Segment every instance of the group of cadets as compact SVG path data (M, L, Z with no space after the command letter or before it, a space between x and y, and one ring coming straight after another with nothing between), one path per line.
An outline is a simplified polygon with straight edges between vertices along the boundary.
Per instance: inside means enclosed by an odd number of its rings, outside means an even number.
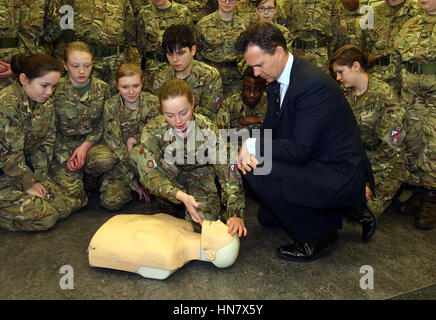
M401 202L400 211L415 214L416 227L432 229L436 223L436 0L319 0L108 0L102 1L0 0L0 227L10 230L47 230L58 220L87 205L88 200L85 183L98 179L101 206L118 211L136 195L150 202L150 194L154 195L162 211L175 214L183 202L188 212L186 218L194 217L192 207L196 208L201 219L216 219L222 212L221 203L226 208L224 217L242 219L232 223L242 231L245 202L243 180L234 165L170 164L164 160L165 150L172 142L165 139L165 132L173 127L168 117L172 95L179 95L187 107L189 120L196 120L195 132L207 129L219 136L218 129L260 129L267 106L265 81L255 74L233 47L238 37L251 23L260 21L275 24L284 34L291 52L312 62L337 79L342 86L361 130L361 135L373 168L376 184L375 190L369 190L368 210L379 217L398 195ZM183 79L188 89L178 92L174 86L184 86L170 79Z

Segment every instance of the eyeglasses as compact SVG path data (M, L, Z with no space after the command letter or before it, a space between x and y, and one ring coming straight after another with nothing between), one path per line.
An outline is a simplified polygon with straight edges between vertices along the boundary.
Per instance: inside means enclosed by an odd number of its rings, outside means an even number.
M263 13L266 11L267 12L272 12L277 8L273 7L268 7L264 8L266 7L262 7L258 8L259 11Z
M230 3L234 3L238 1L239 0L220 0L220 2L224 3L228 1Z

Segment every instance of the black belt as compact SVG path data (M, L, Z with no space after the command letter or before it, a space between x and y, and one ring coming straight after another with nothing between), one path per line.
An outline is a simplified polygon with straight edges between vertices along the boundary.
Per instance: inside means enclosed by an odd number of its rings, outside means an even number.
M295 39L292 44L292 47L302 50L309 49L327 47L328 45L328 41L325 39L319 40L307 41L299 39Z
M145 57L149 59L158 60L160 62L167 62L167 60L166 55L159 51L149 51L151 52L146 52Z
M375 62L376 65L381 66L388 66L390 63L390 58L391 56L389 55L387 55L376 59Z
M94 56L102 58L116 55L120 55L124 50L124 46L111 45L113 46L107 45L109 46L97 45L90 45L91 50Z
M408 72L416 74L436 74L436 63L426 63L408 62L408 60L405 64L405 67Z
M4 48L2 49L9 48L13 48L18 47L18 38L0 38L0 48Z

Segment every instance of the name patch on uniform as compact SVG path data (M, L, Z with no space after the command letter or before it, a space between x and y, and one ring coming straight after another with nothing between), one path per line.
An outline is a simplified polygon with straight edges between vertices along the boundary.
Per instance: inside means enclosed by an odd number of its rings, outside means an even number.
M238 166L237 164L232 164L231 163L230 168L233 174L237 179L241 179L241 177Z
M402 131L401 127L397 127L391 131L390 138L390 144L393 146L397 147L401 143L402 137Z

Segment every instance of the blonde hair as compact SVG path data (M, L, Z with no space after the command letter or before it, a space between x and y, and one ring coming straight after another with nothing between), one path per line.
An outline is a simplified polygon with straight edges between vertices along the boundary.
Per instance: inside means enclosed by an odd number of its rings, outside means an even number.
M121 65L118 69L115 74L115 80L118 84L118 80L122 77L129 76L138 75L142 82L143 76L143 72L141 68L137 65L132 63L126 63Z
M175 98L181 96L185 96L188 102L192 104L194 100L193 99L193 94L191 89L188 83L184 80L176 78L174 78L164 82L159 91L159 100L162 105L162 101L166 100L170 98Z
M81 41L75 41L70 43L69 43L65 49L64 50L64 56L63 58L65 62L68 62L68 57L70 53L75 51L86 52L90 54L93 59L93 54L91 48L85 43Z

